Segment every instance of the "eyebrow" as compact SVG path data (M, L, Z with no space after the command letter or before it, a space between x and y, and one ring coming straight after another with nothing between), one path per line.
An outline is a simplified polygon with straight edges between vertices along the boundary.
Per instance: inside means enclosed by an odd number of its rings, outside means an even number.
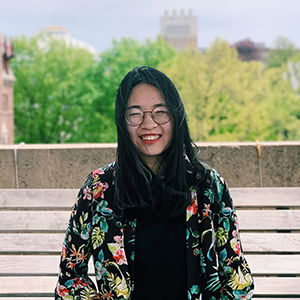
M153 109L157 107L166 107L167 109L167 105L166 105L162 103L158 103L160 104L155 104L153 107ZM141 109L142 111L141 106L137 105L133 105L129 107L127 107L127 109L136 108Z

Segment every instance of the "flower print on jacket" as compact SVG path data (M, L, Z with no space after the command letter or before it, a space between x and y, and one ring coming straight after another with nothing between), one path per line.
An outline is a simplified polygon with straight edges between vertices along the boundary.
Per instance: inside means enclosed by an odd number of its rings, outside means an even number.
M127 264L127 260L126 258L124 249L120 249L122 248L119 249L114 251L113 253L113 257L116 261L118 265Z
M98 168L98 169L92 172L92 178L96 178L94 177L104 174L103 169L102 168Z
M69 294L69 290L63 285L58 284L56 290L57 294L61 297L68 296Z
M84 194L83 199L91 200L93 196L92 191L90 188L90 186L89 188L88 186L84 188L83 193Z
M95 187L95 189L93 191L93 198L96 199L99 197L103 199L104 197L104 192L107 190L108 186L109 186L107 182L101 183L103 182L96 182Z
M187 212L186 216L187 218L187 222L190 218L190 217L196 214L198 210L198 205L197 194L195 190L192 190L191 195L191 202L190 206L187 207Z

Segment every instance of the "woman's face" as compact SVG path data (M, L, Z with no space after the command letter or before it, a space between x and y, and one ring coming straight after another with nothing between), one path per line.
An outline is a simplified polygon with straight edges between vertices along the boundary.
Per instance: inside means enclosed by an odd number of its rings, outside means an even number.
M167 104L159 90L154 86L147 84L140 84L134 88L128 100L127 108L138 108L145 112L143 122L137 126L133 126L127 125L128 131L134 144L139 152L141 158L148 166L151 169L155 172L158 166L156 165L162 152L168 147L172 139L173 127L173 122L172 118L165 125L160 125L154 122L150 113L154 108L158 107L165 112L167 109Z

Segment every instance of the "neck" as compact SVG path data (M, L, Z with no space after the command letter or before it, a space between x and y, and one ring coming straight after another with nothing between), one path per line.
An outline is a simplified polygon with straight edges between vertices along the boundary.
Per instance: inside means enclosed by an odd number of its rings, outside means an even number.
M160 161L160 156L153 156L149 157L141 157L141 158L144 162L155 175L157 175L158 169L159 171Z

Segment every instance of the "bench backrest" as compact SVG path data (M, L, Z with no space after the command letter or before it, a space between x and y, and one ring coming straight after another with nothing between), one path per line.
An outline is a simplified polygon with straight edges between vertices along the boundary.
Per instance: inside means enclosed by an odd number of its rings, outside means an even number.
M75 201L78 190L0 190L0 299L38 299L32 297L41 297L45 300L53 299L54 289L57 279L59 261L62 243L72 207ZM231 193L237 209L244 252L255 278L255 298L274 299L295 298L300 299L300 188L232 188ZM89 266L92 274L93 267Z

